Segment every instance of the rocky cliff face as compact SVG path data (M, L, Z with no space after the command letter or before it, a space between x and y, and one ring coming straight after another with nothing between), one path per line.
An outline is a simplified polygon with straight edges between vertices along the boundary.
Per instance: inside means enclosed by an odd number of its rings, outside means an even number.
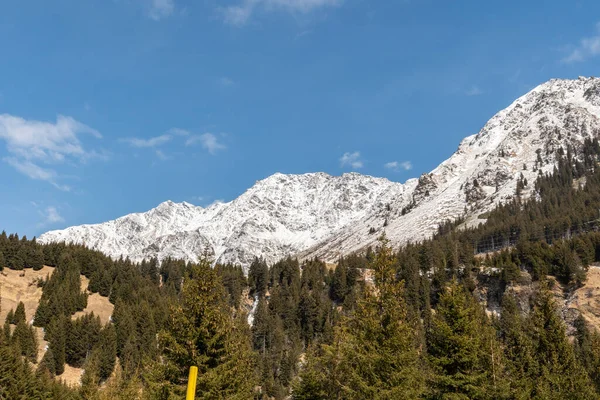
M401 184L354 173L336 177L321 173L294 175L276 174L259 182L235 200L204 208L185 203L166 202L145 213L131 214L99 225L84 225L46 233L39 238L40 242L63 241L82 243L116 257L122 255L138 260L147 257L175 257L193 260L206 249L220 262L234 262L248 265L254 256L264 256L270 263L290 253L305 257L318 256L333 262L339 255L362 249L375 242L380 233L385 232L394 245L422 239L431 235L444 220L465 216L468 224L477 223L479 215L514 196L517 182L521 175L533 184L538 174L551 172L556 162L556 150L571 147L576 154L586 138L598 137L600 133L600 78L581 78L577 80L552 80L537 87L494 116L476 135L466 137L452 156L431 172ZM522 195L527 196L530 191L526 188Z

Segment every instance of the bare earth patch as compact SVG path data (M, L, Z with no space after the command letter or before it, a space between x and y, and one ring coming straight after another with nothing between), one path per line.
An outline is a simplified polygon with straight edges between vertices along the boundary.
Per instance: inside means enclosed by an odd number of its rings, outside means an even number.
M95 316L99 316L102 324L108 323L114 310L114 306L107 297L102 296L97 293L89 293L87 306L84 310L73 315L73 320L87 314L93 312ZM81 276L81 291L87 291L89 283L89 279L84 276Z
M4 323L6 316L11 309L15 310L20 301L24 302L27 320L31 322L34 316L42 294L42 288L37 287L37 280L50 277L54 270L52 267L44 266L41 270L37 271L30 269L26 269L22 271L11 270L6 268L0 273L1 301L0 321Z
M581 288L577 289L569 301L569 308L575 308L579 310L587 322L598 330L600 330L600 266L590 266L587 274L587 278L584 284Z
M66 364L64 371L61 375L56 377L57 380L62 381L68 386L72 387L76 387L81 385L81 378L85 369L79 368L75 368Z

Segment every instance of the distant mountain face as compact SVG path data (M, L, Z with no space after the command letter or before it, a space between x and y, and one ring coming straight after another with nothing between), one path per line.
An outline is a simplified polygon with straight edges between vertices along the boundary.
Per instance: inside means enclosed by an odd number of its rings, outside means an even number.
M168 201L145 213L131 214L102 224L77 226L42 234L40 242L63 241L81 243L114 257L127 256L134 260L152 257L164 258L170 257L194 260L206 250L218 261L240 263L246 267L255 256L262 256L271 263L287 255L306 257L318 256L327 261L335 261L340 255L363 249L374 243L382 232L396 245L425 238L431 235L443 221L467 215L467 225L482 222L477 216L514 197L517 181L521 175L530 183L522 195L528 196L538 173L550 173L556 165L557 149L571 147L576 154L586 138L598 137L600 133L600 78L580 78L576 80L552 80L537 87L494 116L478 134L465 138L455 153L431 172L401 184L384 179L352 173L336 177L321 173L294 175L277 174L258 182L238 198L228 203L218 203L205 208L186 203L175 203Z
M240 263L247 266L256 255L263 256L271 263L289 254L296 254L329 238L337 231L346 226L359 222L404 194L404 185L379 178L375 178L352 173L336 177L321 173L290 175L277 174L258 182L238 198L228 203L218 203L205 208L186 203L175 203L168 201L145 213L131 214L102 224L77 226L44 234L39 238L39 242L60 241L83 243L114 257L125 255L135 260L151 257L165 258L170 257L194 260L207 249L218 261Z

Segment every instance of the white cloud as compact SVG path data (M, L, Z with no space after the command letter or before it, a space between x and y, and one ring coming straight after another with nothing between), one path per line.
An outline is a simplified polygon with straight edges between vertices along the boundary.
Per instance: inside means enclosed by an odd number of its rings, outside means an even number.
M477 86L472 86L472 87L468 89L465 93L467 96L476 96L480 95L484 93L482 89L481 89Z
M292 13L296 13L307 14L320 8L337 6L341 4L343 0L242 0L239 4L230 6L223 9L223 13L224 21L230 25L241 26L245 25L250 19L256 10L260 8L268 12L273 11L282 11Z
M41 167L33 162L26 160L20 160L14 157L6 157L2 159L18 171L32 179L45 181L51 184L57 188L64 191L69 191L72 189L67 185L59 184L57 181L58 175L55 170Z
M171 135L167 134L158 136L147 139L139 138L123 138L119 141L127 143L134 147L140 148L144 148L155 147L160 146L171 140Z
M58 210L55 206L48 206L44 209L41 209L42 205L32 201L30 202L35 209L37 209L38 214L42 217L42 222L38 223L38 227L42 227L58 223L64 222L65 220L60 214Z
M49 223L53 223L64 222L64 218L60 215L56 208L57 207L50 206L46 208L46 222Z
M59 164L75 160L83 163L93 157L105 157L93 151L87 151L80 142L79 135L88 134L97 138L103 137L99 132L72 118L59 115L55 123L29 120L7 114L0 114L0 139L6 141L6 147L11 156L2 159L20 172L33 179L47 181L62 190L69 190L69 187L58 183L58 175L55 170L40 166L40 164Z
M214 154L218 151L226 148L226 146L220 142L217 136L211 133L207 133L199 135L193 135L189 131L179 128L171 128L165 134L147 139L131 137L132 138L122 138L118 140L121 142L126 143L133 147L140 148L151 148L156 149L154 152L157 157L162 160L166 160L171 158L164 152L157 148L173 140L177 140L177 137L187 138L184 145L189 146L194 145L198 143L210 153Z
M563 62L568 63L582 62L588 58L600 55L600 23L596 23L596 35L590 37L582 38L578 46L572 50L569 55L562 59Z
M342 157L340 159L340 164L343 168L345 166L349 166L353 169L359 169L363 167L363 162L360 158L360 152L356 151L352 153L348 152L344 153Z
M156 21L166 18L170 16L174 13L175 9L175 0L149 0L150 4L149 5L148 16L152 19Z
M412 169L413 167L411 162L409 161L397 162L399 161L394 161L384 164L384 168L397 172L403 170L407 171Z
M160 159L164 161L169 159L170 157L166 155L163 151L159 150L156 150L156 156Z
M219 142L217 136L211 133L206 133L204 134L191 136L186 142L186 146L194 145L199 142L202 146L204 148L211 154L215 154L218 150L222 150L226 148L226 146Z
M178 136L189 136L190 134L190 132L186 130L178 128L172 128L167 132L170 134Z
M219 84L224 87L230 87L235 85L235 83L231 78L227 77L220 77L218 81Z

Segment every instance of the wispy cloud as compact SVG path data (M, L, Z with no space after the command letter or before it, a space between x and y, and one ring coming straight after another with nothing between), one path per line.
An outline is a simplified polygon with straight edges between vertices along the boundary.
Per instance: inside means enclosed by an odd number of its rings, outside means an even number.
M157 157L161 160L165 161L169 159L170 157L165 154L162 150L156 150L155 153Z
M222 9L224 20L228 24L236 26L243 26L249 21L254 13L260 9L267 12L276 11L281 11L291 13L296 13L307 14L321 8L337 6L341 4L343 0L241 0L240 3Z
M152 19L156 21L166 18L170 16L174 13L175 9L175 0L149 0L148 9L148 16Z
M169 128L168 134L169 134L177 136L189 136L190 134L190 132L186 130L178 128L171 128L170 130Z
M480 95L484 93L482 89L475 85L471 87L464 93L468 96L476 96Z
M579 45L574 48L567 56L561 60L565 63L572 63L585 61L587 59L595 56L600 55L600 22L596 24L596 34L592 36L583 38L580 41Z
M58 175L55 170L48 168L44 168L30 161L26 160L18 159L14 157L6 157L2 159L18 171L32 179L45 181L51 184L57 188L64 191L69 191L71 190L70 186L58 183Z
M179 128L171 128L164 134L149 138L144 138L132 137L119 139L120 142L125 143L132 147L154 149L154 153L159 159L164 160L172 159L160 147L170 142L176 143L180 140L186 140L178 143L185 143L185 147L199 144L211 154L216 154L218 151L227 148L224 144L220 142L218 137L211 133L197 134L193 134L189 131ZM177 139L178 136L183 139Z
M218 82L221 86L226 87L231 87L235 85L235 81L232 79L228 77L222 77L218 79Z
M159 136L158 136L147 139L141 138L134 138L136 137L118 139L122 142L127 143L133 147L142 148L152 148L160 146L166 143L172 139L172 136L168 134L164 134Z
M6 114L0 114L0 139L5 141L7 150L11 155L2 159L20 172L32 179L46 181L62 190L70 190L68 186L59 183L58 173L54 169L47 167L43 167L39 164L48 164L55 165L75 161L84 162L92 158L104 156L96 152L86 150L79 139L79 135L86 134L98 138L102 137L98 131L70 117L59 115L55 123L31 120Z
M190 146L199 143L211 154L215 154L217 151L225 149L226 147L224 144L220 143L216 135L209 133L203 133L205 134L191 136L186 142L186 146Z
M39 204L31 200L30 204L36 209L38 213L43 219L38 223L38 227L42 227L59 223L66 221L55 206L48 206L44 208Z
M359 169L363 167L364 166L363 162L360 157L360 152L356 151L351 153L349 152L344 153L342 157L340 159L340 164L342 167L349 166L353 169Z
M398 172L402 170L407 171L412 169L413 167L412 163L409 161L397 162L399 161L393 161L385 164L384 165L385 168L393 171Z
M46 222L51 224L54 223L64 222L64 218L60 215L56 207L50 206L46 208Z

